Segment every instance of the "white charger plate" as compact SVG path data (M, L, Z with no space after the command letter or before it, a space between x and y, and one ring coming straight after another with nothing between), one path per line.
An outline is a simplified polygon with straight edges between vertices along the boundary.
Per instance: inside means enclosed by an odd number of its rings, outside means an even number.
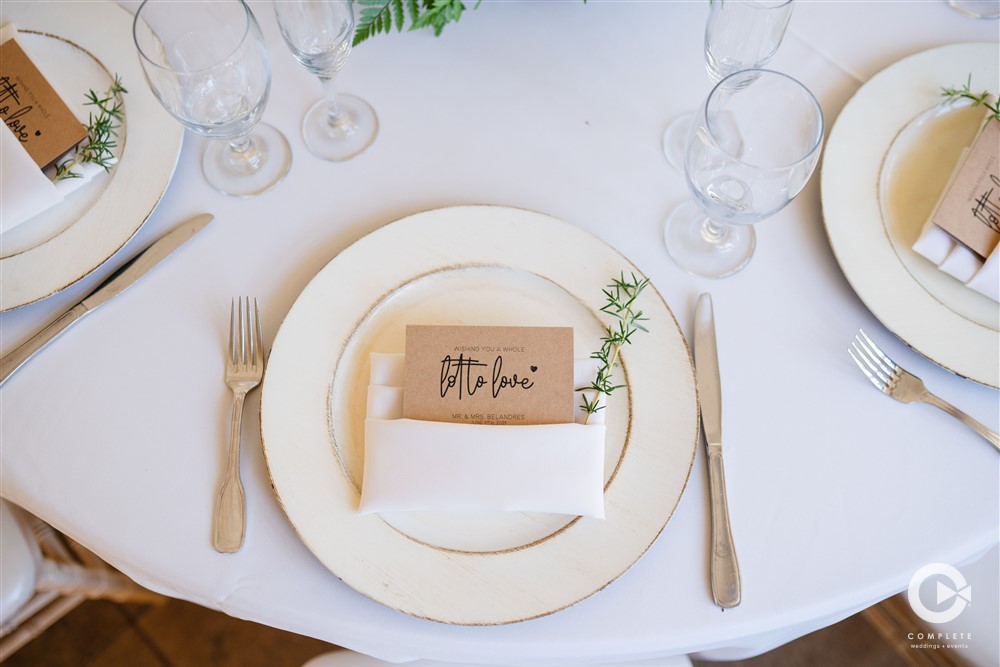
M684 490L693 462L698 433L696 389L689 349L670 310L652 286L641 297L651 333L639 336L623 355L626 389L615 393L609 406L604 520L526 513L424 512L364 515L358 513L369 352L402 352L406 323L572 325L576 357L597 349L604 325L602 288L621 272L639 272L611 247L574 226L535 212L492 206L466 206L423 212L379 229L342 252L313 279L290 310L273 345L263 385L261 423L264 453L275 494L300 538L326 567L357 591L401 612L436 621L467 625L495 625L525 620L556 612L602 589L636 562L665 527Z
M12 22L19 28L19 38L38 60L43 71L83 123L92 108L83 104L88 90L105 92L117 74L128 91L123 97L125 116L118 136L117 162L108 174L100 174L61 203L0 236L0 312L16 308L55 294L88 275L123 247L142 226L159 201L172 176L182 144L183 128L158 103L143 78L131 36L132 16L115 2L7 2L0 3L0 24Z
M920 134L912 125L942 101L940 88L962 86L971 73L973 90L997 90L1000 85L1000 47L995 44L959 44L937 48L905 58L874 76L860 88L841 112L831 132L822 166L821 191L826 230L837 260L855 292L885 327L929 360L958 375L995 388L1000 386L1000 336L996 324L999 305L947 276L899 240L913 235L913 226L922 226L924 220L894 221L883 215L881 179L890 177L884 166L892 163L894 144L901 135ZM903 135L903 142L914 138Z

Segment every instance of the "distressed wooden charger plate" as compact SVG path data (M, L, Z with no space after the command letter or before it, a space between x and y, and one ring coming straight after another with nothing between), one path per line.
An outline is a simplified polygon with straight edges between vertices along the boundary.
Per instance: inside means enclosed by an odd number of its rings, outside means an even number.
M115 2L29 2L7 1L0 3L0 26L12 21L21 33L17 39L24 43L82 123L95 108L84 104L89 89L104 94L117 74L128 91L123 97L124 115L115 150L118 160L108 174L100 174L63 201L0 236L0 312L16 308L55 294L90 274L118 251L136 234L158 203L172 177L182 143L184 128L159 105L144 79L131 37L132 15Z
M867 81L841 111L827 143L822 169L821 190L825 225L836 259L855 292L886 328L928 359L958 375L995 388L1000 386L1000 335L997 303L956 281L910 249L954 165L928 161L918 165L921 173L900 170L915 163L906 156L933 138L926 133L928 113L942 102L941 87L961 87L970 76L973 90L994 90L1000 77L1000 47L995 44L955 44L921 52L893 64ZM930 197L924 216L898 214L898 207L887 206L886 195L895 189L917 197ZM937 191L927 184L937 183Z
M650 327L623 355L627 388L614 394L607 416L605 520L525 513L414 512L362 516L357 512L364 460L364 423L370 352L403 352L405 324L556 325L573 327L575 356L585 357L598 347L606 317L598 312L603 303L602 288L622 271L640 273L614 249L579 228L539 213L495 206L466 206L423 212L388 225L357 241L328 264L302 292L283 323L273 345L263 387L261 418L264 453L276 496L301 539L326 567L358 592L406 614L451 624L490 625L523 621L556 612L601 590L637 561L665 527L684 490L694 458L698 424L694 376L688 347L669 308L652 286L641 299Z

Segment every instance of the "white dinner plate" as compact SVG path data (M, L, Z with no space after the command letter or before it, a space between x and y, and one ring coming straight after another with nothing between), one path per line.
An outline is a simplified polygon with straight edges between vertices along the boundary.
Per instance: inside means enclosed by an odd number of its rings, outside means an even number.
M940 192L928 192L927 181L943 184L952 167L936 165L921 175L902 171L899 156L920 149L919 143L933 139L923 131L928 111L942 103L941 88L962 86L970 75L974 91L1000 89L1000 48L995 44L960 44L937 48L905 58L880 72L863 85L842 110L830 134L822 167L821 192L826 228L835 256L850 284L871 312L894 334L924 356L955 374L995 388L1000 386L1000 305L943 273L909 248L926 219L918 215L898 215L900 209L889 204L888 193L910 191L913 197L931 198L931 207Z
M39 62L40 67L83 123L92 108L84 105L88 90L104 93L118 74L128 92L122 96L125 114L118 137L117 162L108 174L100 174L58 205L0 235L0 312L15 308L57 293L89 274L122 248L141 227L159 201L172 176L183 140L183 128L156 102L143 77L131 37L132 16L115 2L7 2L0 3L0 24L12 22L20 29L18 38Z
M535 212L493 206L466 206L424 212L390 224L359 240L331 261L306 287L283 322L271 351L263 386L261 424L265 459L276 495L300 538L325 566L354 589L401 612L442 622L467 625L503 624L539 617L572 605L608 585L642 555L666 525L686 485L693 461L698 432L696 391L690 354L674 316L652 286L639 298L651 333L638 335L623 353L624 369L615 372L628 386L612 395L607 417L605 520L547 514L426 512L361 515L358 511L364 456L365 401L371 352L402 352L406 324L447 324L573 326L575 357L585 357L598 348L607 320L600 312L604 287L621 272L639 272L614 249L576 227Z

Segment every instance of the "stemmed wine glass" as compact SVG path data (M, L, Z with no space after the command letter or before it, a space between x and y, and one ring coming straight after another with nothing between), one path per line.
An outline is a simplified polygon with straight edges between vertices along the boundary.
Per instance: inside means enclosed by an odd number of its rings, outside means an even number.
M133 35L145 76L154 94L166 110L190 130L219 141L209 142L203 155L202 168L207 181L223 194L245 197L261 194L282 180L290 168L291 152L286 138L275 128L260 122L269 97L271 78L269 55L258 23L244 0L214 0L210 2L172 2L168 0L145 0L135 14Z
M1000 1L996 0L946 0L949 6L966 16L978 19L996 19L1000 18Z
M712 83L717 83L728 75L741 70L762 68L770 62L782 42L793 8L793 0L711 0L705 32L704 49L707 72ZM684 145L694 116L692 111L677 117L668 124L663 136L663 150L669 162L679 170L683 168Z
M342 68L351 50L354 27L353 3L349 0L274 0L273 5L281 34L295 58L309 71L318 76L323 86L325 97L309 109L303 121L303 136L308 149L320 158L335 161L343 161L354 157L371 145L378 133L378 119L373 109L367 102L355 96L336 92L334 85L336 75Z
M821 107L810 91L795 79L775 71L756 69L737 72L721 80L712 90L692 124L684 156L685 178L694 199L675 208L666 219L664 234L668 253L680 267L693 274L708 277L722 277L739 271L749 261L755 246L755 235L751 225L777 212L791 201L806 184L818 160L823 139L824 119Z

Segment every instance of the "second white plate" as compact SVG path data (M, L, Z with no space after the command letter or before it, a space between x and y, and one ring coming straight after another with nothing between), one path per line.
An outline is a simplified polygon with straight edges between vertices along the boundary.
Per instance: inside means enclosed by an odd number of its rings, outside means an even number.
M959 44L933 49L896 62L863 85L843 109L831 132L823 162L821 188L825 225L835 256L851 286L874 315L900 339L937 364L961 376L995 388L1000 386L1000 335L995 324L998 305L947 276L934 276L928 263L895 239L887 221L883 218L880 185L884 164L898 135L919 116L942 101L941 87L963 85L971 73L973 89L995 89L1000 79L1000 53L996 44Z
M588 597L622 574L645 552L669 520L690 475L698 432L697 406L692 364L687 345L670 310L651 286L641 299L650 327L622 356L627 389L613 394L608 421L604 520L526 513L404 513L362 516L357 510L364 459L363 427L369 352L402 352L406 323L572 325L576 356L589 356L604 331L602 288L621 272L638 271L614 249L576 227L541 214L503 207L471 206L431 211L406 218L368 235L337 256L304 290L284 321L272 349L262 394L261 423L265 457L275 492L297 534L327 568L361 593L407 614L448 623L478 625L510 623L549 614Z

